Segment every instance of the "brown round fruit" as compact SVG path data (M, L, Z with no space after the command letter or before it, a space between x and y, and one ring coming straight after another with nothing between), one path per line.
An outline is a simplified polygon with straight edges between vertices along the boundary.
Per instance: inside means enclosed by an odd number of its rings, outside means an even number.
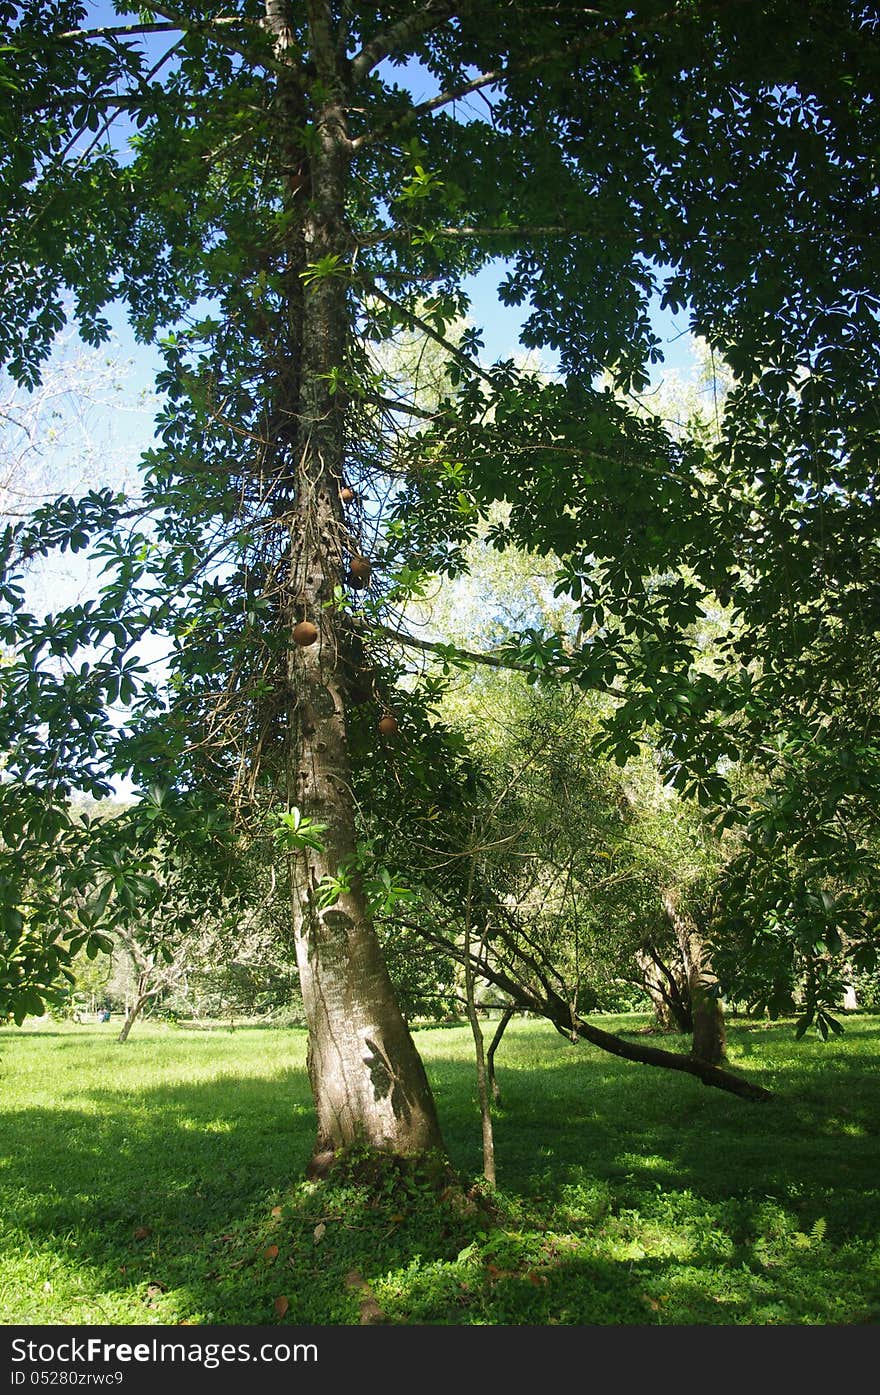
M356 498L355 491L349 487L345 486L340 491L340 498L343 503L346 504L353 502Z
M399 725L396 718L391 714L386 714L380 720L378 724L378 728L381 734L387 736L396 734L399 730Z
M371 574L371 565L368 559L362 556L356 555L351 558L349 574L350 584L358 590L369 585Z
M298 645L302 647L308 646L316 642L318 638L318 630L310 621L302 621L295 626L292 633L293 640Z

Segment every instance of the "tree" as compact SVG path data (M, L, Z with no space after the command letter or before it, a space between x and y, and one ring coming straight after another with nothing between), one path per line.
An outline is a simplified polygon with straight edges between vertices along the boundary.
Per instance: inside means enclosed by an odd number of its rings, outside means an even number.
M435 574L453 574L481 516L499 498L511 507L495 538L559 556L559 586L579 604L581 644L569 655L555 635L525 637L511 646L518 661L623 698L608 721L608 741L625 761L646 721L662 720L670 775L709 802L728 788L718 762L743 746L726 715L770 709L779 696L755 646L785 612L770 584L796 556L815 590L831 586L873 523L877 249L863 234L874 195L876 21L856 5L636 3L621 10L460 0L373 4L341 0L247 0L218 14L207 0L147 4L130 23L91 28L77 2L6 4L3 357L20 381L34 384L70 293L81 334L95 343L107 332L102 307L122 297L141 339L162 345L160 440L145 460L142 524L105 492L60 503L5 535L3 568L64 542L91 545L109 569L99 605L30 618L12 581L5 582L6 636L19 658L4 671L3 743L20 798L14 823L17 857L37 856L46 821L63 824L70 789L105 794L109 770L130 772L146 788L161 770L182 795L233 807L255 837L273 810L290 888L322 1160L353 1144L420 1153L442 1142L426 1076L396 1002L371 918L351 777L365 746L400 739L433 698L394 693L395 664L381 661L396 607ZM653 293L680 307L739 378L717 452L643 419L615 394L643 388L660 349L648 314ZM523 342L558 350L562 379L550 384L509 362L483 367L476 328L453 345L446 332L466 311L463 278L498 255L508 258L501 298L530 306ZM450 355L449 390L433 410L399 399L371 348L405 328L442 344ZM729 591L751 626L730 675L694 674L692 627L709 593ZM170 636L168 687L151 680L131 647L157 628ZM408 59L421 63L436 91L420 101L393 79ZM118 111L135 124L124 154L104 139ZM166 54L151 63L134 40L142 31L170 36ZM99 660L59 674L56 664L86 645L104 646ZM116 697L133 707L121 737L105 715ZM805 654L802 636L773 653L779 662Z
M460 716L470 702L480 715L479 730L470 729L470 757L483 768L480 788L469 802L470 827L467 841L453 823L465 811L449 809L418 842L435 870L416 907L404 911L409 924L429 943L501 993L502 1000L545 1017L569 1040L582 1039L634 1061L691 1073L706 1084L749 1098L767 1097L761 1087L719 1068L724 1056L724 1019L705 947L725 854L696 808L683 807L674 792L662 788L650 760L631 762L625 772L591 754L590 739L597 717L584 696L557 690L537 692L506 675L477 685L454 704ZM620 1010L656 987L649 970L658 969L664 1000L679 1009L679 1029L693 1034L692 1050L686 1056L614 1035L590 1020L598 1009ZM403 871L403 880L419 878L415 867Z
M693 1035L693 1055L717 1065L724 1056L724 1031L720 992L708 956L708 913L719 871L732 854L712 833L702 812L661 787L656 768L659 754L656 743L622 772L596 751L597 725L612 706L608 698L560 700L553 689L528 689L523 677L495 670L460 678L444 696L444 713L467 734L470 749L484 751L502 783L515 785L517 808L507 816L520 835L505 865L513 870L527 846L538 870L532 876L512 875L498 896L523 908L530 897L554 926L546 945L556 975L567 984L564 996L583 1012L590 1006L613 1007L624 983L648 992L662 1026ZM579 614L570 597L553 593L560 560L508 550L493 553L479 535L466 550L466 575L425 608L429 623L461 644L469 642L486 651L517 630L535 635L544 627L554 630L570 653L576 647ZM699 429L696 390L676 385L662 393L664 415ZM537 890L549 875L557 884L554 893ZM652 414L657 415L660 393L652 394ZM711 626L703 624L707 646L711 652ZM504 511L495 509L494 524L504 521Z
M76 344L74 335L68 331L56 342L50 362L42 372L39 387L28 390L7 381L0 402L0 415L4 432L0 448L0 518L27 517L40 501L49 500L64 491L82 491L98 475L104 483L122 487L124 482L116 452L108 444L106 428L101 431L97 417L112 418L112 412L133 407L125 392L125 367L117 354L97 349L86 350Z

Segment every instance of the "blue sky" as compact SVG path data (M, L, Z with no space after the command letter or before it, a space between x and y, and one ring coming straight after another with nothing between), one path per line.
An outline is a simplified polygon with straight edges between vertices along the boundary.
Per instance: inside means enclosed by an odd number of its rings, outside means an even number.
M495 262L466 282L465 287L472 300L472 319L483 328L484 358L489 362L516 354L519 348L518 334L528 308L506 307L499 302L496 291L504 272L504 262ZM658 303L653 316L655 327L662 340L667 366L684 372L688 370L690 350L686 315L674 316L660 310ZM110 317L125 352L133 355L136 386L144 387L154 371L158 361L156 356L133 344L123 312L115 310ZM435 81L422 65L414 60L401 67L385 66L389 79L410 91L416 101L435 95L438 89ZM137 10L114 5L108 0L93 0L88 6L87 26L137 21ZM142 47L153 64L170 49L174 36L162 33L143 36L131 41ZM131 128L123 118L114 122L110 135L114 142L123 145ZM467 100L457 105L457 116L467 119L469 105ZM474 102L472 108L475 116L485 115L485 106ZM552 359L548 359L547 366L553 368ZM492 88L486 94L491 99Z
M125 409L118 404L94 411L108 479L115 481L124 476L133 476L139 455L152 444L154 408L146 401L161 361L156 351L135 343L123 306L116 305L106 311L114 333L114 342L107 350L118 357ZM471 319L483 329L483 358L487 362L520 354L519 332L529 307L506 307L497 298L497 287L505 272L505 263L496 260L464 284L472 302ZM687 331L687 315L673 316L655 307L654 324L662 342L667 361L654 373L657 382L671 371L686 379L692 372L692 342ZM408 86L417 101L436 92L434 81L418 63L390 69L388 75L397 84ZM136 20L136 10L119 17L109 0L98 0L88 7L87 27ZM162 32L135 40L144 47L151 65L168 50L175 36ZM119 149L124 147L132 128L122 117L111 126L110 137ZM542 354L542 366L551 372L555 366L553 354ZM71 480L75 479L77 462L71 458ZM457 114L463 118L468 114L461 103ZM486 109L474 107L475 117Z

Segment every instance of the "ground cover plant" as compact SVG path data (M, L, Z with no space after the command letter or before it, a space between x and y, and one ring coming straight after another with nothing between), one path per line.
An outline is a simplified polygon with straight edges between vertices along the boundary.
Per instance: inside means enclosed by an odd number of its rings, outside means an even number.
M5 1105L0 1130L0 1319L5 1324L515 1324L519 1325L850 1324L880 1321L880 1192L876 1079L880 1019L852 1015L842 1038L794 1042L791 1023L736 1019L730 1024L729 1047L734 1067L773 1089L772 1100L751 1105L676 1077L569 1044L545 1023L517 1017L508 1030L497 1061L504 1101L496 1116L498 1189L481 1192L490 1209L429 1185L392 1160L354 1187L342 1177L299 1182L313 1146L314 1115L305 1068L305 1031L275 1028L199 1031L149 1023L120 1051L113 1027L60 1025L0 1032L0 1067ZM467 1188L480 1171L480 1138L469 1028L437 1027L416 1032L444 1118L450 1154ZM614 1029L635 1033L645 1018L611 1018Z

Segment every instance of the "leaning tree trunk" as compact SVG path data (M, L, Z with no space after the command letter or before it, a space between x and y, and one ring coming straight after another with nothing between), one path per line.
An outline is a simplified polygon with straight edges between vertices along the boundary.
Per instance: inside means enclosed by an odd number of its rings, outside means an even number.
M497 1081L495 1070L495 1055L508 1025L512 1019L515 1009L512 1004L508 1004L504 1009L486 1054L486 1073L493 1100L499 1106L502 1101L501 1091Z
M124 1044L127 1040L130 1033L136 1021L152 995L146 994L136 996L128 1008L124 1022L117 1039L118 1044Z
M157 987L149 988L148 986L154 965L150 962L139 968L137 975L137 986L132 1001L127 1005L125 1019L117 1039L118 1044L125 1044L135 1023L150 1000L156 996L159 990Z
M286 615L290 733L287 767L288 802L322 828L319 847L298 847L291 855L291 893L296 951L309 1036L308 1066L317 1114L317 1139L311 1171L323 1171L339 1151L358 1146L411 1155L443 1148L435 1107L425 1071L398 1005L354 863L356 838L338 618L333 605L334 589L343 582L345 553L350 551L340 499L344 460L344 393L332 391L333 377L345 366L349 309L339 261L324 261L335 273L310 281L290 307L301 358L296 397L282 402L282 416L293 423L291 468L296 496L290 518L290 570ZM344 195L349 168L349 146L334 43L324 0L309 0L312 57L324 85L324 104L313 116L313 141L307 157L308 197L300 197L302 250L307 266L344 254L346 246L343 225ZM276 53L287 61L287 36L280 26L278 2L268 1L267 15L276 35ZM299 647L291 637L296 623L308 619L318 630L318 642ZM346 884L331 905L318 891L331 878Z

